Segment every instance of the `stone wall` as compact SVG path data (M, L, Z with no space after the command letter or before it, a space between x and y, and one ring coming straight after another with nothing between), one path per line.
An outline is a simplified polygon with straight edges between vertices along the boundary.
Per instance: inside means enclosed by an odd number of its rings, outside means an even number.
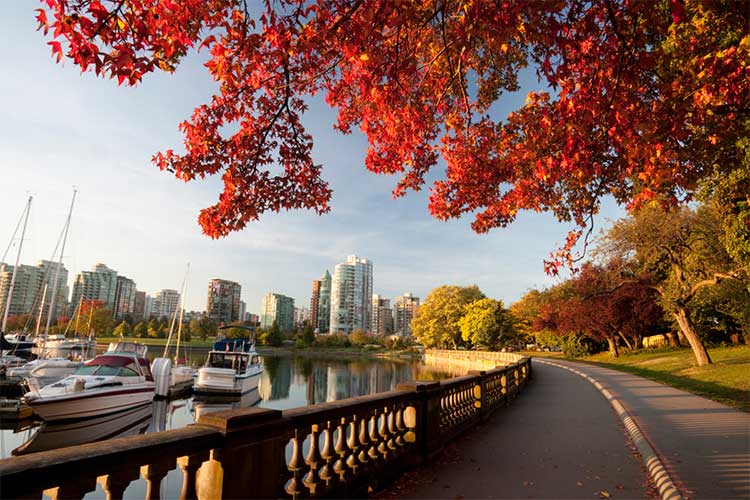
M477 370L487 370L521 361L525 357L519 354L485 351L453 350L447 350L429 349L425 351L425 364L430 368L451 373L456 373L460 371Z

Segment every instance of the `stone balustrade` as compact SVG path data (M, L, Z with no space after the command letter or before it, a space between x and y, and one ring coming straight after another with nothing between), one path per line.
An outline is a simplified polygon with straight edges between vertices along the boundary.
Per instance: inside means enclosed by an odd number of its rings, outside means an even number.
M411 382L399 385L392 391L282 411L257 408L238 409L202 415L197 423L185 428L112 440L0 460L0 495L4 498L41 498L43 493L55 499L80 498L101 486L109 499L135 496L137 491L148 500L160 498L163 480L171 470L181 470L181 498L288 498L360 496L392 479L403 471L435 456L447 442L485 419L495 410L510 403L531 378L531 360L517 356L511 364L486 371L474 371L465 376L437 382Z

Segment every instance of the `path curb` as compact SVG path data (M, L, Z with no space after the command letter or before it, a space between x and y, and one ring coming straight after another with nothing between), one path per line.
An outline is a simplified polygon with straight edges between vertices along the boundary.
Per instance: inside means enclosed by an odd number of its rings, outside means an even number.
M620 402L598 381L592 377L574 368L535 358L534 362L550 365L570 371L591 382L609 402L623 423L642 458L643 463L656 486L662 500L684 500L668 473L662 462L634 420Z

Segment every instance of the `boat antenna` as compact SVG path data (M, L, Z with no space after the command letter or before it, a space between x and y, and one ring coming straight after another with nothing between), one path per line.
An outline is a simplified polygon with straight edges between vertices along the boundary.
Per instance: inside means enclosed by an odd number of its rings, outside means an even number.
M74 186L73 194L66 222L64 228L63 237L58 264L56 269L53 283L52 294L45 329L43 340L42 355L46 346L46 340L49 333L49 329L56 302L59 277L62 266L62 262L69 228L74 204L77 192L77 190Z
M2 325L0 328L0 332L6 332L7 321L12 299L12 295L20 259L21 252L30 211L33 196L29 196L25 210L22 216L23 220L23 227L20 241L19 242L15 263L12 274L8 293L6 296L6 300L5 309L3 314ZM2 260L5 261L5 255ZM11 239L11 245L13 240Z

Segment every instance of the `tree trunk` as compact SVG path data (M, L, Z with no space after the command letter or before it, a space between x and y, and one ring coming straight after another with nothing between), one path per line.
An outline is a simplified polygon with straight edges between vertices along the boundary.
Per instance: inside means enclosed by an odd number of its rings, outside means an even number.
M643 340L644 336L640 334L636 337L635 341L636 349L643 349L644 347Z
M713 363L712 362L706 349L696 331L693 325L688 312L684 307L681 307L673 314L683 334L689 343L692 349L699 367Z
M622 332L618 332L619 336L622 338L629 350L633 350L633 346L632 345L627 338Z
M612 337L613 336L608 336L607 339L610 354L614 357L619 357L619 353L616 338Z

